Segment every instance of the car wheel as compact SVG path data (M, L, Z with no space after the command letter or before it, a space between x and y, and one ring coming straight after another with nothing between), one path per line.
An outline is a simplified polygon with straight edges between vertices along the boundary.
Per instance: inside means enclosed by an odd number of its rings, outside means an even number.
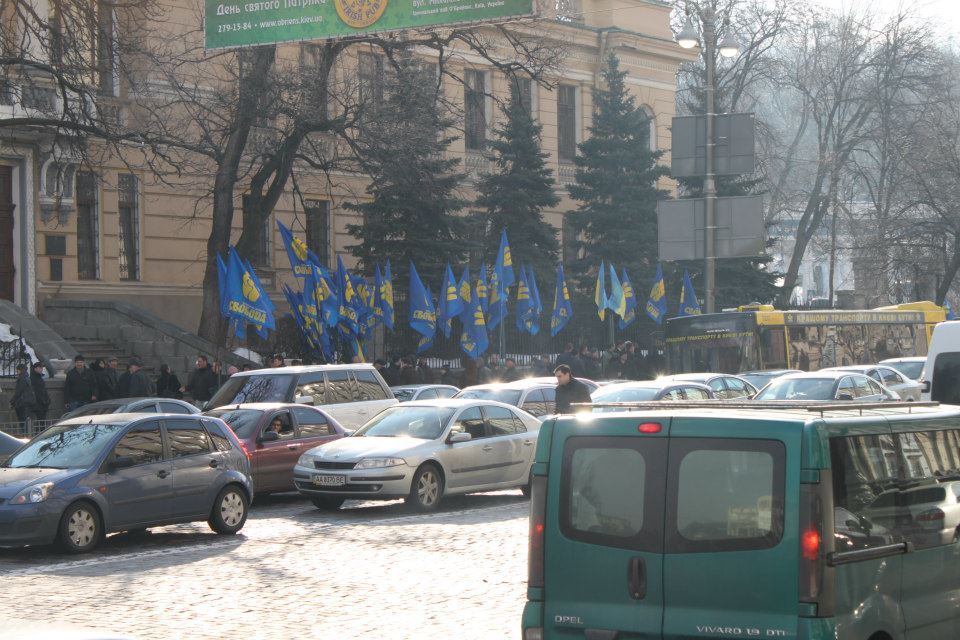
M86 553L92 550L98 545L102 535L101 520L98 512L90 503L79 502L70 505L61 517L57 539L60 547L65 551L72 554Z
M345 498L341 498L330 496L314 496L309 499L318 508L324 510L336 510L340 508L345 501Z
M407 504L417 511L425 512L437 510L442 498L443 482L439 470L433 464L426 464L419 468L413 478L410 493L406 499Z
M215 501L208 524L217 533L223 535L233 535L241 530L247 518L248 512L248 500L242 489L235 485L229 485L220 491Z
M532 478L532 470L528 478L528 482L524 485L521 486L521 490L524 497L529 498L531 494Z

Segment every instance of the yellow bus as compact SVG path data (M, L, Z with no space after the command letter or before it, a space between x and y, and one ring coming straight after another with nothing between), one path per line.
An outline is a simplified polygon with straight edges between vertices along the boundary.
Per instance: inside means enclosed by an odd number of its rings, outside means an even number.
M752 305L740 307L735 311L668 319L666 324L665 337L668 372L673 373L696 372L720 372L733 373L764 369L796 369L811 371L826 367L874 363L887 358L926 355L934 325L947 319L945 309L931 302L917 302L865 310L820 310L780 311L769 305Z

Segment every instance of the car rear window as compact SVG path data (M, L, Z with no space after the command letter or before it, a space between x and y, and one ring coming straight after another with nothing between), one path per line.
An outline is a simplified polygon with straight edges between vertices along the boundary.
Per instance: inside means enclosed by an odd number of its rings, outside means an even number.
M661 546L666 440L658 438L646 439L627 437L570 437L565 444L561 483L560 523L563 534L568 538L594 544L658 552Z
M286 402L289 391L294 379L293 375L287 374L279 375L266 375L233 376L227 380L210 401L208 406L217 407L247 403Z
M934 488L920 489L905 492L903 496L904 503L909 506L930 503L939 503L945 501L946 497L946 493L944 487L932 487Z
M734 551L769 548L777 544L783 535L785 469L785 449L778 440L689 439L673 439L669 462L667 552L701 552Z

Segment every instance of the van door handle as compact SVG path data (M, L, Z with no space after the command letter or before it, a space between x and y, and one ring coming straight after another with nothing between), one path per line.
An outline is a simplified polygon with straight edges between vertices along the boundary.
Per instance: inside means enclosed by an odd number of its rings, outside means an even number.
M157 475L160 479L164 479L169 476L169 472L166 470L162 470L158 471Z
M299 449L299 445L293 444L295 445L289 445L288 444L287 449L291 451L295 451Z
M638 556L630 559L628 565L628 588L630 597L635 600L641 600L645 598L646 594L646 570L644 558Z
M487 445L482 448L483 451L490 451L494 448L490 445Z

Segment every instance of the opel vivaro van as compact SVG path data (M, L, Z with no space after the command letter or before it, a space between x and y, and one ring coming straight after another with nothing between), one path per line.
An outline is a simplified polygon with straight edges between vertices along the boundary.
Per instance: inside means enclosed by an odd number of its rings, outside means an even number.
M716 402L637 406L628 411L549 418L541 427L532 474L528 598L522 621L523 640L597 640L769 638L812 640L939 640L960 638L960 516L955 508L960 495L960 408L900 403L888 405L812 406L799 404L787 409L724 408Z
M937 324L934 328L926 361L920 378L921 388L921 399L960 405L960 321L948 321Z

